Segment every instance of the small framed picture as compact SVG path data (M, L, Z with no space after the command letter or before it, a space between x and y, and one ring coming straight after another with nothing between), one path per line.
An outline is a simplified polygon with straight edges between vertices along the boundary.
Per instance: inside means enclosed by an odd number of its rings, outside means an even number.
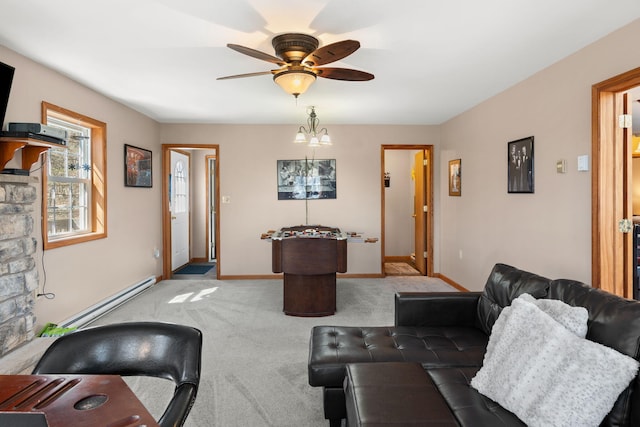
M520 139L508 143L508 193L534 193L534 136Z
M461 159L458 159L449 161L449 196L461 196Z
M124 148L125 186L130 187L143 187L152 188L152 152L149 150L125 144Z

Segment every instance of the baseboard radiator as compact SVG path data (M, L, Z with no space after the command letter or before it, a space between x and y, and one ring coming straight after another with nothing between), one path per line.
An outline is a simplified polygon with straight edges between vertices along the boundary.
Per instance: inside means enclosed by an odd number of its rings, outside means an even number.
M155 276L151 276L94 305L64 321L57 326L66 328L73 327L81 328L86 325L112 310L156 283Z

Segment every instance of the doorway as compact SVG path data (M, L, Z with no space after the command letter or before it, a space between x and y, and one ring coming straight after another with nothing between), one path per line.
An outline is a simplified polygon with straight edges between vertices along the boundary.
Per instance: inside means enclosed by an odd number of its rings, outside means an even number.
M406 263L417 271L419 275L433 276L433 170L432 166L433 146L429 145L381 145L381 220L381 270L384 274L397 275L385 269L385 264L392 262ZM391 159L400 159L401 165L398 173L389 171L395 161ZM399 215L389 209L396 207L401 203ZM390 230L390 227L398 225L400 222L401 229ZM400 267L400 271L411 271ZM399 198L396 190L400 188ZM391 239L400 239L399 243Z
M170 230L171 236L171 270L174 271L190 262L190 231L191 227L190 208L190 154L181 150L170 150L170 161L171 165L170 180L170 204L171 226Z
M163 257L163 278L171 278L177 265L174 259L174 251L175 231L173 225L178 202L178 193L185 193L186 207L189 225L189 230L183 233L187 235L189 251L188 262L215 262L215 278L218 279L220 274L219 217L219 162L220 156L218 144L162 144L162 179ZM176 166L176 152L186 155L187 159L194 159L187 162L189 172L185 173L184 179L177 180L178 170ZM184 183L185 188L180 188L179 183ZM184 170L184 158L183 165L180 170Z
M633 287L634 269L632 227L626 227L631 221L633 214L631 187L632 183L632 128L624 126L624 116L631 114L632 99L627 93L640 85L640 68L635 69L594 85L592 89L592 157L593 161L592 184L592 286L626 298L633 298Z

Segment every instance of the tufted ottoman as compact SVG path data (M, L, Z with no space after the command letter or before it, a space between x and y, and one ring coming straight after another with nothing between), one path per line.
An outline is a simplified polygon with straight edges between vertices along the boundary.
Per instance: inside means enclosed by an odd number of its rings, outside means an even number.
M391 362L374 364L347 364L344 387L346 398L348 427L389 426L418 426L459 427L458 422L437 387L419 363L404 363Z
M308 377L310 386L323 386L324 414L326 419L330 420L332 426L339 426L341 419L346 417L345 397L343 388L346 372L346 365L352 363L389 362L418 362L426 368L433 367L464 366L481 366L488 338L480 329L470 326L434 327L428 326L357 327L335 326L315 326L311 332L308 368Z

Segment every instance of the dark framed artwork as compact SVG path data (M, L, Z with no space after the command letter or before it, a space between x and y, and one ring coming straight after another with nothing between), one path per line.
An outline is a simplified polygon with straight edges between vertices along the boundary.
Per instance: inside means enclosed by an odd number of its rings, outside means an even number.
M336 199L336 159L323 159L315 160L301 159L299 160L277 160L278 200Z
M125 186L132 187L141 187L152 188L152 151L126 144L124 146Z
M449 196L461 196L461 159L458 159L449 161Z
M508 193L534 193L534 136L520 139L508 143Z

